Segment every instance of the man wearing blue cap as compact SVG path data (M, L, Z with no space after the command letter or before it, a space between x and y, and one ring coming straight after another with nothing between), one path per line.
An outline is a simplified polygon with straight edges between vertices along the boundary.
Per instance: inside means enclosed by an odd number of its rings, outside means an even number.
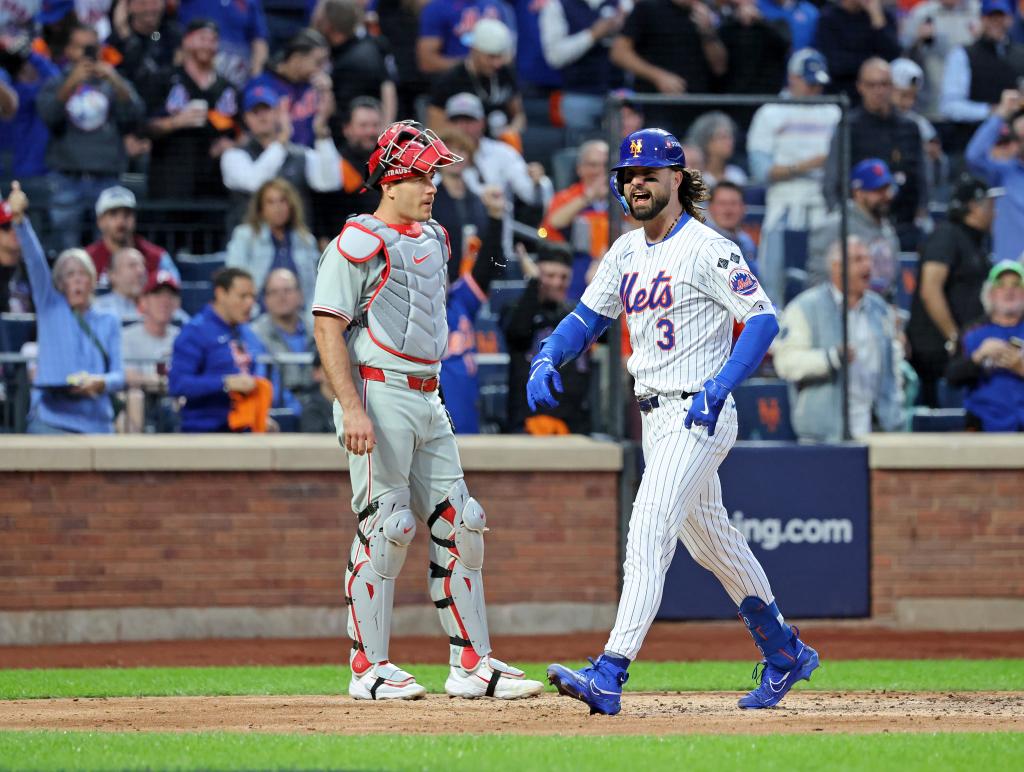
M1024 76L1024 45L1012 41L1008 35L1014 21L1013 9L1009 0L983 0L981 8L981 34L973 44L952 50L947 57L942 87L941 112L949 120L964 123L977 123L986 119L1000 100L1003 91L1016 88L1020 78Z
M857 237L867 248L872 260L870 289L890 300L895 288L896 269L900 246L899 239L889 216L890 207L896 191L894 177L887 163L879 158L870 158L857 163L850 172L851 196L847 202L848 234ZM840 212L832 213L823 225L812 232L809 241L808 273L811 285L828 279L829 269L825 258L828 247L839 240Z
M758 260L761 279L769 296L781 303L784 299L784 235L786 230L808 230L821 226L827 215L827 207L822 192L823 171L832 135L839 120L841 110L835 105L814 106L791 103L764 104L754 115L747 138L747 147L753 181L767 186L766 208ZM830 79L824 55L814 49L805 48L797 51L790 57L787 68L787 87L782 96L803 97L820 95Z
M339 190L341 183L339 154L332 139L328 123L330 112L318 111L313 122L314 144L312 148L292 143L292 122L279 94L267 85L254 85L247 90L243 99L244 121L249 137L248 141L223 153L220 163L224 184L233 193L237 207L235 220L239 220L250 196L264 183L275 177L282 177L295 186L303 197L307 213L311 211L310 190L323 191Z

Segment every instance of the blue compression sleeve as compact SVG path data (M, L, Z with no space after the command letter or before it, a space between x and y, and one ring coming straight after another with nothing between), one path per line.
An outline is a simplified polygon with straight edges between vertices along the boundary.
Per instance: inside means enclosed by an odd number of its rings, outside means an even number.
M732 354L714 379L731 392L758 367L779 330L777 319L774 314L757 314L747 322L734 347Z
M606 330L613 320L594 311L580 302L573 311L559 323L552 334L544 341L538 355L549 355L556 368L576 357Z

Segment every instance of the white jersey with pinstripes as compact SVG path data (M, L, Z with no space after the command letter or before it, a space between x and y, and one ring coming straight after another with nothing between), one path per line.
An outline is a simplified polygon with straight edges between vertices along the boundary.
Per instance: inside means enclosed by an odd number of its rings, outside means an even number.
M642 227L621 236L609 249L581 300L589 308L611 319L625 313L633 352L626 365L634 379L637 396L699 391L705 381L717 373L731 352L734 319L743 322L756 315L775 312L772 303L762 289L735 244L708 227L684 214L668 237L655 244L648 243Z

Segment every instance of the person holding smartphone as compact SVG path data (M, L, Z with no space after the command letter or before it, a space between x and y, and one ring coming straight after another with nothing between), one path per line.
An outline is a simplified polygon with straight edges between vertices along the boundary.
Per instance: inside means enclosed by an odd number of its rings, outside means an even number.
M77 25L72 29L65 53L68 64L62 75L51 80L40 91L37 104L39 115L52 133L45 158L50 171L47 181L50 194L50 214L53 230L50 241L53 246L65 249L82 245L83 214L94 206L101 191L118 183L118 175L127 168L128 159L123 140L143 116L143 103L133 86L108 63L99 59L97 33L87 25Z
M1024 267L1019 262L1007 260L997 263L988 274L981 296L986 312L985 318L965 334L961 354L950 362L946 375L951 385L968 387L964 402L968 430L1024 432Z

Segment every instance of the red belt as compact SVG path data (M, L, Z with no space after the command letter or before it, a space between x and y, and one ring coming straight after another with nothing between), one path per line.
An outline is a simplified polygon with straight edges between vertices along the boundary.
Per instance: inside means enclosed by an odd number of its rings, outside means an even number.
M410 389L423 392L433 392L437 390L439 382L438 377L434 376L427 378L421 378L406 374L405 378ZM360 376L365 380L371 381L386 382L387 380L384 369L360 365L359 370ZM399 373L394 375L402 377Z

